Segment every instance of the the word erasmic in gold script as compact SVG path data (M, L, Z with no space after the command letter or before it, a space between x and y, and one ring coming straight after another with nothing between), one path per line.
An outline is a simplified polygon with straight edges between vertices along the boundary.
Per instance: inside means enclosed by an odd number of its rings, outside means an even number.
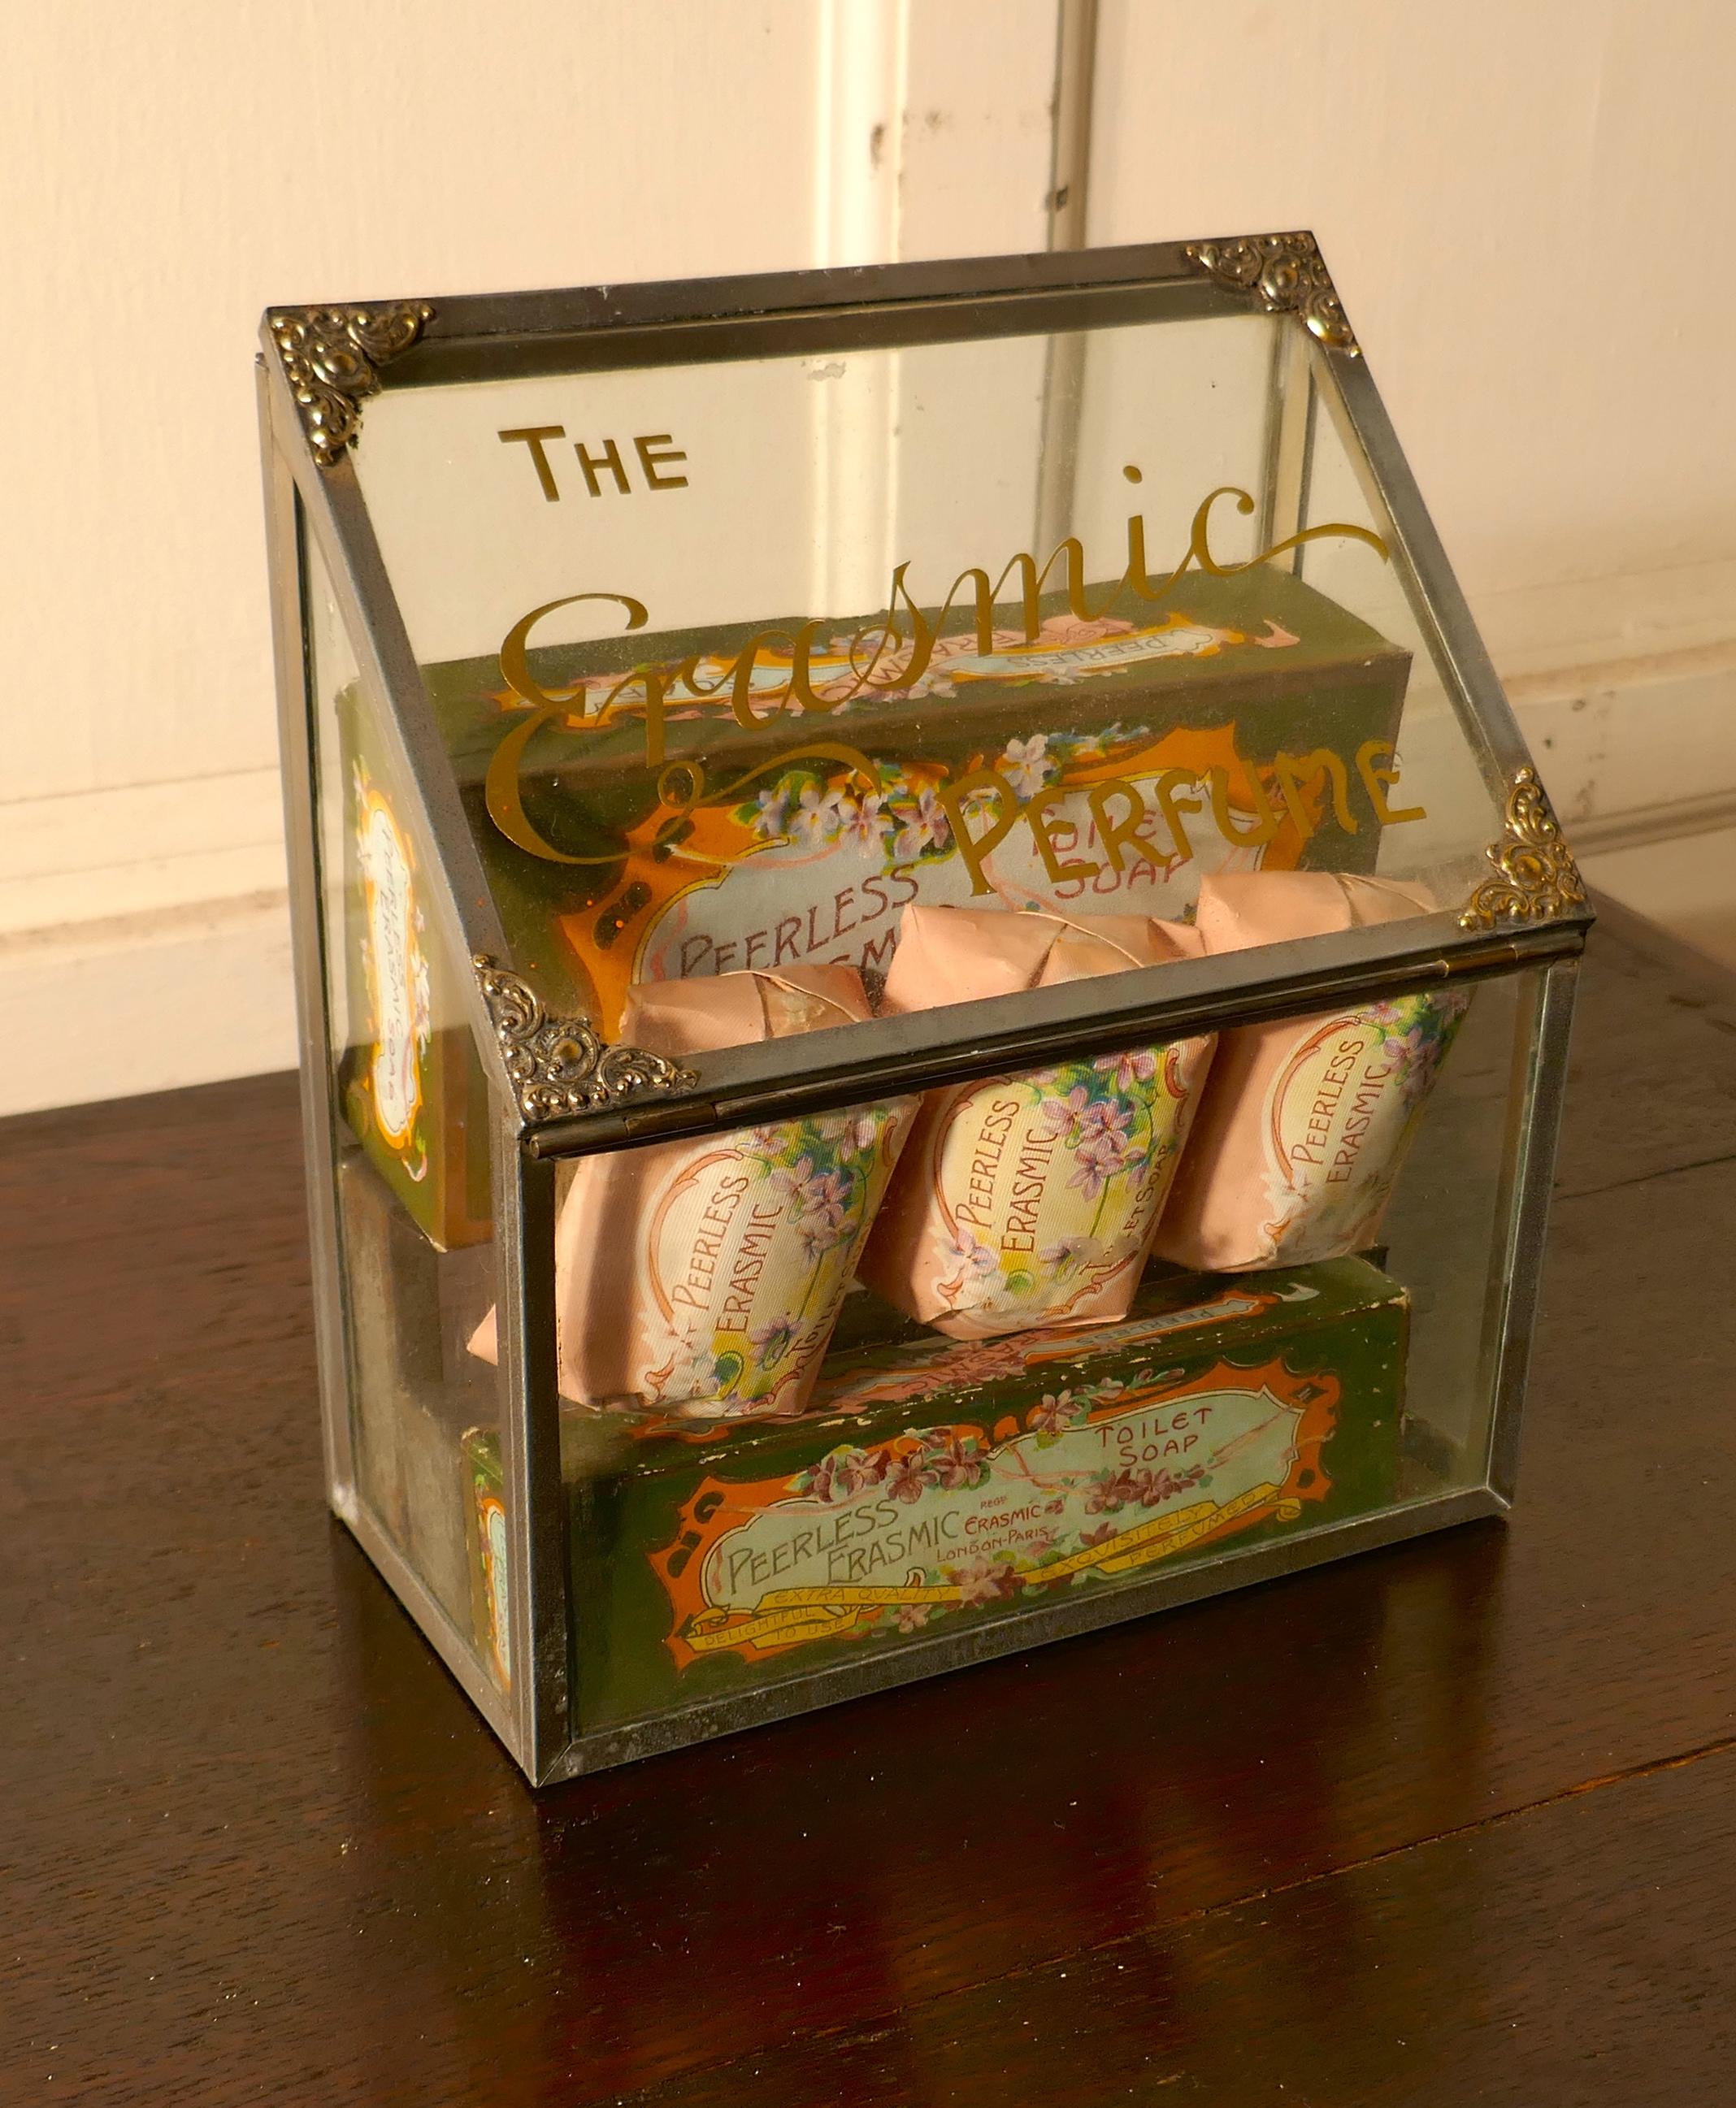
M625 715L643 719L645 765L662 773L659 792L683 810L697 802L703 775L697 760L667 766L667 706L719 699L741 727L752 731L786 712L833 715L857 700L896 697L922 678L949 617L967 595L980 654L997 652L995 612L1010 579L1014 581L1027 645L1042 637L1041 597L1052 573L1061 566L1068 610L1080 622L1093 622L1121 609L1162 603L1193 567L1215 579L1237 576L1304 544L1327 538L1360 540L1387 561L1387 545L1371 529L1341 521L1301 529L1242 563L1221 564L1210 549L1210 514L1227 497L1244 516L1255 511L1253 497L1233 485L1213 490L1197 508L1182 563L1154 584L1148 574L1143 514L1128 516L1126 570L1098 606L1090 603L1083 546L1075 536L1063 538L1039 568L1032 553L1017 552L994 582L980 565L962 570L931 619L907 585L908 560L894 568L885 611L851 633L841 654L848 670L839 675L835 618L816 617L792 629L769 627L752 634L732 656L701 649L678 664L640 665L621 675L593 710L588 690L552 695L540 686L529 664L531 633L558 609L596 601L622 608L629 635L647 625L649 610L633 595L600 590L566 596L532 610L512 627L500 649L499 666L508 690L530 708L501 739L485 774L485 802L496 827L520 848L551 862L593 863L615 858L566 855L542 837L523 809L519 781L527 747L544 728L557 722L579 732L599 731ZM987 890L981 860L1020 818L1029 818L1040 849L1053 853L1041 815L1026 810L1060 794L1026 800L992 767L940 790L976 891ZM1274 768L1286 809L1297 813L1299 783L1325 773L1339 824L1354 833L1344 759L1323 750L1304 757L1278 755ZM1092 809L1111 863L1142 824L1146 809L1134 786L1116 780L1093 788ZM1423 809L1391 809L1383 793L1397 780L1390 743L1368 741L1355 759L1377 818L1384 824L1423 818ZM1177 815L1202 808L1178 795L1183 785L1206 780L1178 769L1159 781L1161 816L1184 858L1191 854ZM1236 843L1270 840L1283 815L1268 806L1248 831L1234 829L1222 786L1211 782L1212 807L1220 831ZM841 761L879 789L874 763L850 747L811 748ZM999 801L985 830L973 836L966 822L966 800L981 813L985 795ZM778 687L755 682L762 655L787 677ZM824 633L827 673L815 679L814 642Z

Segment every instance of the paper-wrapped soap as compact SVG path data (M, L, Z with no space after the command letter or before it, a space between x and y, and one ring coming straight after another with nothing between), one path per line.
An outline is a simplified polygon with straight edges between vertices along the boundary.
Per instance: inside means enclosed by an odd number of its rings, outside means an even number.
M1460 991L1435 990L1224 1034L1191 1138L1153 1243L1157 1257L1197 1270L1237 1270L1328 1259L1357 1251L1373 1242L1422 1106L1469 999ZM1213 954L1337 931L1421 913L1432 903L1416 889L1373 879L1324 873L1245 872L1205 877L1197 898L1197 927Z
M578 1160L561 1205L556 1231L556 1315L561 1391L576 1403L694 1417L789 1416L802 1410L907 1127L912 1102L906 1099ZM852 966L823 966L638 985L630 992L621 1035L629 1043L674 1057L865 1020L870 1013L859 975ZM492 1314L471 1345L483 1355L494 1354Z
M956 1338L981 1338L1030 1327L1111 1322L1126 1314L1212 1050L1210 1038L1074 1060L1044 1070L935 1091L926 1097L859 1267L862 1280L900 1309ZM1132 916L1067 919L1048 914L910 906L886 985L885 1009L895 1014L1200 956L1202 943L1190 928Z

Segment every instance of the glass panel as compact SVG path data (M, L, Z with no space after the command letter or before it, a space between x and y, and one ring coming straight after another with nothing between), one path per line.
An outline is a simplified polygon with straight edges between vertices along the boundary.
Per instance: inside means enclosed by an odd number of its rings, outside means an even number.
M547 1000L617 1035L634 984L842 962L884 974L911 904L1190 920L1204 875L1312 872L1391 877L1413 886L1405 909L1461 903L1499 821L1475 752L1427 654L1380 501L1307 338L1287 318L1186 315L1054 334L1008 329L1008 304L988 302L972 339L863 348L863 318L833 322L835 342L798 354L675 363L680 330L637 342L650 364L387 392L371 403L356 467L516 961Z
M375 700L361 678L317 547L304 547L319 840L318 846L336 1133L336 1191L356 1493L488 1670L504 1687L511 1673L504 1615L506 1492L482 1431L498 1425L502 1385L466 1344L496 1297L489 1165L489 1099L462 1007L462 984L431 909L435 874Z
M1424 1117L1420 1120L1382 1227L1387 1269L1405 1283L1411 1303L1410 1360L1407 1385L1405 1491L1419 1493L1483 1484L1491 1438L1511 1196L1508 1188L1524 1088L1518 1072L1529 1055L1542 976L1540 971L1481 984L1465 1011Z
M568 1162L561 1165L552 1313L559 1350L577 1732L584 1734L1053 1609L1078 1611L1189 1566L1237 1556L1486 1482L1517 1087L1532 1015L1528 980L1428 991L1179 1046L1086 1057L1034 1074ZM674 1047L668 1011L647 1020L651 1043Z

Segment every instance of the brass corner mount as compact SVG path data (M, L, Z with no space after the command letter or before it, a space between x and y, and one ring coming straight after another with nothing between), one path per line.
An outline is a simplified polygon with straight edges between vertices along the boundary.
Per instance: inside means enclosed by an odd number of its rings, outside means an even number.
M379 368L412 348L435 311L425 303L404 303L384 307L311 309L286 312L273 321L273 333L310 448L321 466L333 466L360 433L362 401L380 390Z
M489 954L478 953L471 960L523 1119L539 1122L593 1110L640 1096L674 1092L692 1087L698 1080L693 1070L631 1046L607 1046L588 1022L550 1015L525 980L503 968Z
M1186 245L1185 256L1223 286L1256 294L1267 313L1293 313L1320 343L1355 357L1360 349L1313 235L1299 231Z
M1585 885L1535 770L1527 764L1517 771L1507 796L1504 837L1485 851L1495 875L1478 885L1459 920L1467 930L1489 930L1503 921L1549 921L1588 903Z

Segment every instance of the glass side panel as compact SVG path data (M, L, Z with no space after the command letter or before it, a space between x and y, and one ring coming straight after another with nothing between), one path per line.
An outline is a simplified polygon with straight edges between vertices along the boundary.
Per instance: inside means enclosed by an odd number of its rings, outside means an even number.
M503 1612L507 1489L481 1430L498 1426L503 1385L467 1344L494 1303L495 1270L489 1189L488 1094L461 1004L461 984L430 909L429 846L420 837L375 701L361 678L316 547L304 550L314 723L321 909L336 1122L336 1196L356 1493L491 1675L504 1687L511 1674Z
M1404 881L1408 909L1461 904L1500 822L1468 734L1427 651L1381 502L1310 339L1287 317L1185 315L1050 334L1011 331L987 302L975 338L679 363L679 329L660 337L652 364L387 392L369 405L356 468L515 961L547 1000L618 1036L635 985L847 962L877 993L913 905L1190 920L1204 876L1313 871Z
M1055 1068L760 1127L586 1158L562 1165L552 1303L559 1353L577 1731L597 1733L691 1705L1053 1610L1079 1616L1185 1567L1215 1563L1232 1586L1242 1555L1487 1482L1510 1173L1534 982L1519 976L1427 992L1175 1046L1083 1057Z

